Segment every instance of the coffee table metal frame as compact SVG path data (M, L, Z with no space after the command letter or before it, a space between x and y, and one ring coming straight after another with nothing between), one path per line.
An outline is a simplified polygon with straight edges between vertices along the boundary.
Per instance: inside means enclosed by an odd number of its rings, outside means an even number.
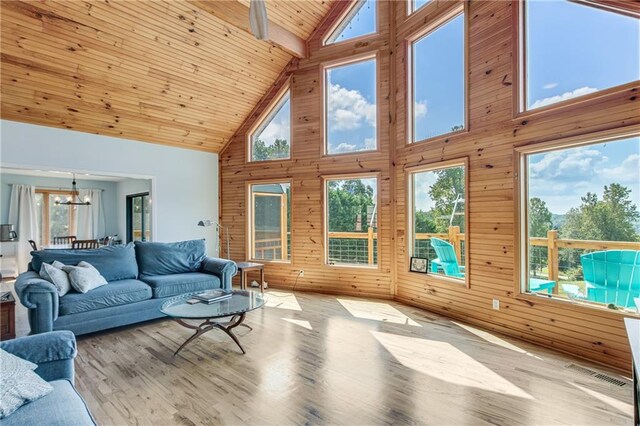
M252 327L243 323L248 311L216 317L188 318L172 317L176 322L189 329L195 330L194 334L187 339L173 354L174 357L191 342L203 334L214 329L218 329L226 333L236 344L242 352L242 354L246 354L246 352L240 343L238 338L232 331L235 327L243 326L252 331ZM186 320L197 320L204 319L205 321L198 325L191 324ZM222 322L214 321L213 318L225 318L231 316L230 320ZM187 299L198 292L177 297ZM259 307L251 309L252 310L259 309Z

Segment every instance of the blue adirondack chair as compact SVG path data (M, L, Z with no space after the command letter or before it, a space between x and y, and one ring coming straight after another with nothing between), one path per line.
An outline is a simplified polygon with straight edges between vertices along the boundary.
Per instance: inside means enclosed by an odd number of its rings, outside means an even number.
M431 238L430 243L436 252L437 258L431 261L431 272L436 273L442 271L446 276L460 277L464 277L464 271L465 267L458 264L458 262L453 245L446 241L436 238Z
M587 299L591 301L625 307L634 307L634 298L640 297L640 250L610 250L588 253L581 256L581 262L587 290Z

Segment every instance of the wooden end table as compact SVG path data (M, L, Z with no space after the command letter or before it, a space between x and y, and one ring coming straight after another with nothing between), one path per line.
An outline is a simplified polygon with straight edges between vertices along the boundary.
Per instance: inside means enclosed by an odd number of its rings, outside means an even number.
M11 292L1 294L2 298L0 300L0 339L2 341L15 338L15 300Z
M246 290L247 272L252 271L260 271L260 290L262 294L264 291L264 265L259 263L249 262L237 262L238 271L240 272L240 286L241 290Z

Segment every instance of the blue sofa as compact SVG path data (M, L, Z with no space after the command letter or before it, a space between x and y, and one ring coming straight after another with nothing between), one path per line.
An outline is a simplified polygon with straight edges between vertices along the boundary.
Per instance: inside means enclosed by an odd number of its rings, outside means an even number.
M159 308L166 299L184 293L218 288L231 289L231 279L237 272L235 261L206 257L204 239L172 243L138 242L87 250L44 250L32 252L32 260L28 271L19 275L15 284L15 290L22 304L29 309L28 316L32 335L55 330L69 330L79 335L153 319L164 316ZM50 263L56 260L68 265L75 265L82 261L90 262L109 283L83 294L72 291L61 297L52 283L40 278L39 272L43 262Z
M35 372L52 386L53 390L45 396L35 401L24 405L1 421L3 426L44 424L51 425L96 425L94 420L84 401L74 387L74 359L77 353L75 336L70 331L57 331L0 342L0 348L14 355L38 365Z

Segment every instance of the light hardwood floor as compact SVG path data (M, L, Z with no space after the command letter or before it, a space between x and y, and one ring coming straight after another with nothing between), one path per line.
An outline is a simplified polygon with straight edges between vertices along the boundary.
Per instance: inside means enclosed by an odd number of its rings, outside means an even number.
M485 424L573 424L580 425L631 424L632 388L625 378L598 366L516 340L488 333L423 310L392 302L297 292L293 295L275 290L268 292L268 306L247 315L247 322L254 330L236 329L247 352L244 356L227 336L215 330L199 338L174 358L171 354L191 332L168 318L78 338L77 385L100 425L282 424L340 424L349 425L394 424L472 425ZM609 374L627 382L622 388L566 367L572 363ZM24 330L24 311L19 311L18 326Z

